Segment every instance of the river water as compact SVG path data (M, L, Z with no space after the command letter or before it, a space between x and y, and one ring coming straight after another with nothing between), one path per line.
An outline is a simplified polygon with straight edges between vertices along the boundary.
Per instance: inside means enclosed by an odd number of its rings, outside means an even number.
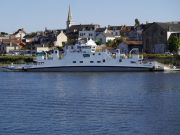
M0 72L0 135L180 135L180 73L154 73L150 72L140 73L22 73Z

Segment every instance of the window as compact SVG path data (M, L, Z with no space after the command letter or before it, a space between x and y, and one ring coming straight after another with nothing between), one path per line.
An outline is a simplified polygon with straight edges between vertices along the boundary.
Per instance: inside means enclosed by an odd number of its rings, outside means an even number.
M119 59L119 62L122 62L122 59Z
M101 55L101 53L97 54L100 55Z
M92 54L95 55L95 53Z
M83 57L90 57L90 54L83 54Z
M101 63L101 61L97 61L97 63Z
M131 61L132 64L137 63L135 61Z
M89 33L89 36L92 37L94 35L91 33Z
M80 63L83 63L83 61L80 61Z
M104 64L106 62L104 58L103 60Z
M90 61L90 63L94 63L94 61Z
M73 63L76 63L76 61L73 61Z

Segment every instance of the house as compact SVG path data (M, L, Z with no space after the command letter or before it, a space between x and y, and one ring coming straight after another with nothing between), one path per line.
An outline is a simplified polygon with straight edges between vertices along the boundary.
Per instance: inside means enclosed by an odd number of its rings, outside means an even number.
M121 36L121 32L122 26L110 26L109 24L108 28L108 32L110 32L113 36L117 38Z
M137 41L129 40L125 40L127 41L123 41L123 42L119 44L119 48L121 51L121 53L125 53L126 54L130 52L133 48L138 48L139 50L139 52L143 52L143 46L142 41Z
M40 49L38 50L43 50L45 48L46 51L48 47L49 48L56 46L55 45L56 40L57 42L57 37L61 31L64 31L62 30L48 30L47 27L44 31L40 31L32 33L27 34L24 38L25 38L27 46L26 44L26 48L32 51L32 52L36 52L37 50L38 47Z
M136 41L142 40L142 33L141 33L137 30L136 29L132 29L131 31L127 33L127 38L130 40L138 40Z
M100 28L100 25L96 24L81 24L79 25L72 25L68 30L67 28L66 34L68 38L68 43L73 44L75 44L78 40L85 39L94 39L95 41L96 32L95 32L97 28Z
M97 28L96 31L96 36L97 36L102 33L107 33L108 31L109 30L105 27L99 27L101 28Z
M23 28L22 29L18 29L14 34L13 32L14 37L19 39L23 39L26 34L26 33Z
M10 36L6 38L0 40L0 53L5 54L9 53L10 51L17 50L21 49L24 45L25 47L25 45L21 40L14 38Z
M143 47L145 52L150 53L163 53L167 51L168 51L169 46L168 43L169 37L173 34L180 35L180 24L178 23L163 23L156 22L148 24L147 25L143 31Z
M89 24L91 25L87 25L80 30L79 33L79 38L77 39L86 39L91 40L89 39L95 40L96 36L96 29L101 27L99 26L101 25L95 24Z
M58 34L57 39L54 43L55 46L59 47L63 47L67 41L67 37L63 32L62 30L59 35Z
M115 39L115 35L114 37L111 33L107 32L108 33L100 33L100 34L96 36L96 41L102 43L100 44L105 44L109 41L113 41Z

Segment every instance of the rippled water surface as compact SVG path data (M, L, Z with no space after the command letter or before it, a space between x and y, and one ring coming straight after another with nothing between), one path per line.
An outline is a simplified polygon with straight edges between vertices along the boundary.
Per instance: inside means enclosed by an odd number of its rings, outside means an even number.
M180 135L180 73L8 73L2 72L0 75L0 135Z

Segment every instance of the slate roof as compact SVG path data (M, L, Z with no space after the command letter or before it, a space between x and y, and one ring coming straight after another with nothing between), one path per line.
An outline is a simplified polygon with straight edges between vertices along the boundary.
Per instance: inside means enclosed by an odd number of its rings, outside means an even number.
M108 30L112 30L111 31L115 30L119 30L125 32L126 31L127 32L133 30L134 30L134 26L127 26L124 25L120 26L108 26Z
M178 23L167 23L155 22L153 23L149 23L145 25L144 25L143 29L145 30L149 28L151 26L155 24L157 24L158 25L166 31L175 32L180 32L180 24Z
M108 30L121 30L123 26L108 26Z
M97 30L95 29L100 28L100 25L96 24L87 24L83 25L85 24L81 25L82 24L78 25L72 25L69 29L70 32L81 31L84 29L87 30L87 31L92 29L93 30Z
M108 28L105 27L103 28L98 28L97 27L96 32L103 32Z
M180 24L166 23L156 23L165 30L168 31L174 32L179 31L180 33Z

